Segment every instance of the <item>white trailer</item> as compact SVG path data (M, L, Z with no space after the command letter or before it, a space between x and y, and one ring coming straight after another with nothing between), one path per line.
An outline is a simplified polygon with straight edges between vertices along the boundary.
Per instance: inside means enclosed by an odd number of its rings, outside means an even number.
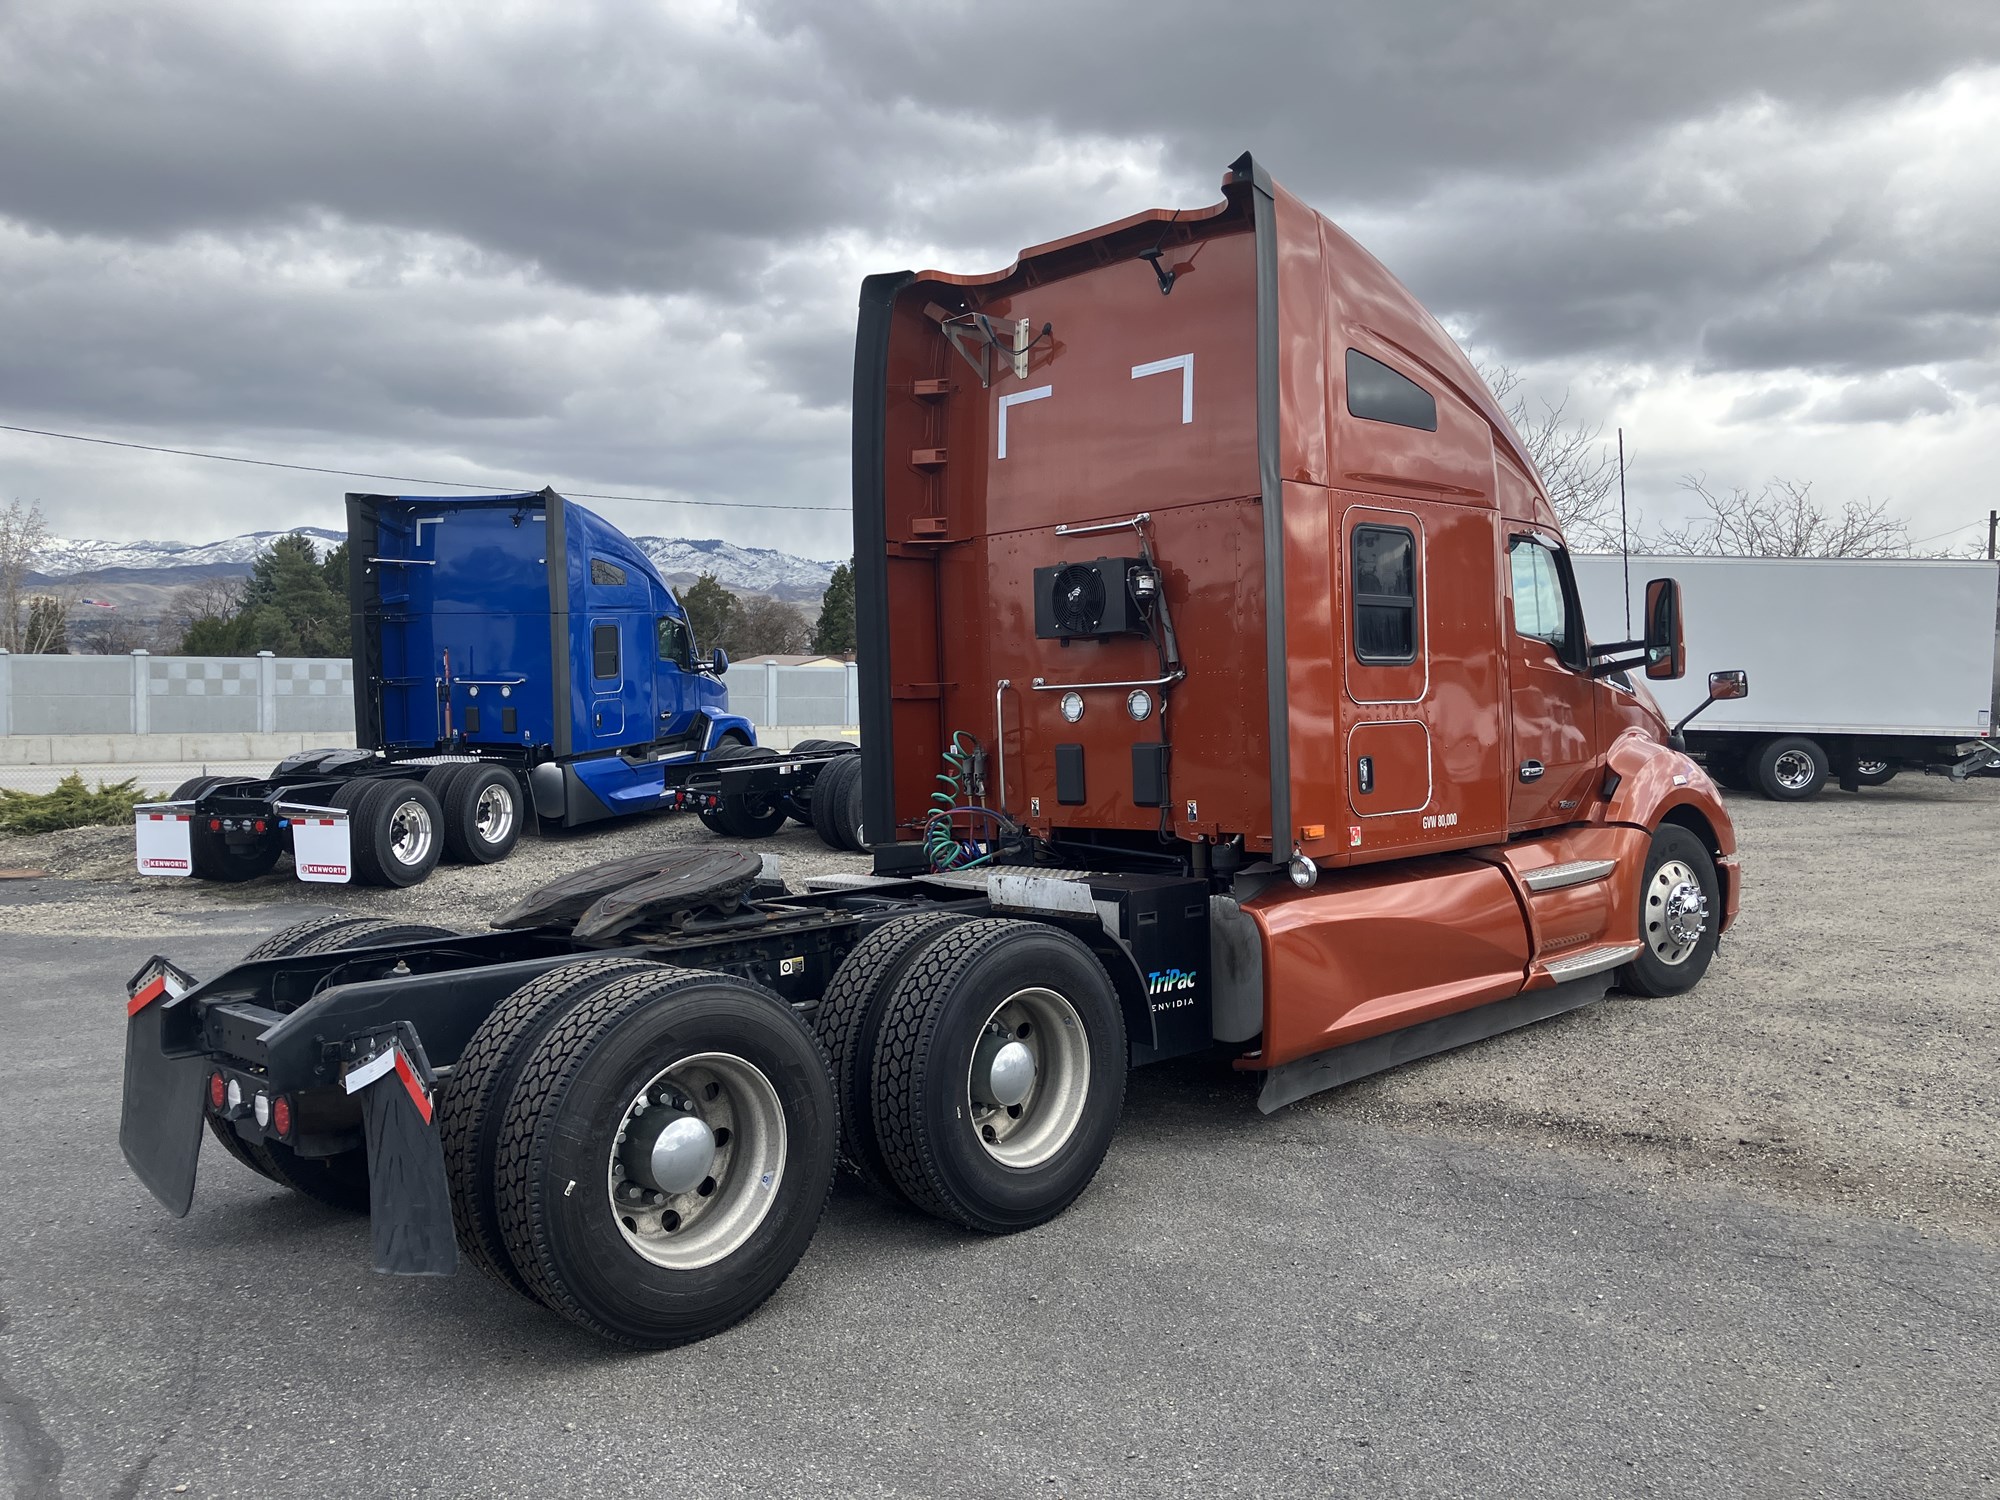
M1723 785L1788 801L1812 797L1831 779L1850 789L1882 784L1907 767L1964 776L2000 762L1992 736L1996 627L1996 566L1990 562L1907 559L1782 559L1635 555L1629 559L1633 625L1637 625L1647 579L1672 576L1682 583L1688 671L1685 679L1650 684L1671 721L1698 707L1708 671L1741 668L1749 672L1749 696L1711 705L1686 731L1687 744ZM1637 635L1626 627L1626 560L1616 555L1577 555L1573 560L1584 616L1593 640L1609 642Z

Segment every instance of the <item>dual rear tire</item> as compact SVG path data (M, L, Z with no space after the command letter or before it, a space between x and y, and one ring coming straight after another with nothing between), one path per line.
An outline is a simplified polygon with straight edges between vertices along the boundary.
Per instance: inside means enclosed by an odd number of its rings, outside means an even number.
M745 979L630 960L587 959L555 968L501 1003L478 1028L446 1085L439 1118L461 1249L486 1272L602 1337L637 1347L669 1347L717 1333L753 1311L783 1283L810 1243L832 1186L838 1115L824 1058L811 1034L782 999Z
M1128 1060L1123 1009L1102 964L1077 937L1047 924L933 914L887 922L849 954L816 1014L815 1027L833 1060L843 1111L843 1162L865 1185L967 1229L1000 1235L1034 1227L1060 1214L1085 1190L1103 1162L1122 1110Z

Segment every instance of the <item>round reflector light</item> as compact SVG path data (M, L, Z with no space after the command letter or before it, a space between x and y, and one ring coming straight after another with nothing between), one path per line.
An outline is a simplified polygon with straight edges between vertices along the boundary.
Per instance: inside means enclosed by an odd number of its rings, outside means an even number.
M276 1134L283 1138L289 1138L292 1130L292 1110L288 1097L280 1096L273 1101L271 1108L271 1125Z
M253 1113L259 1128L267 1128L271 1121L271 1100L267 1094L260 1092L253 1099Z
M226 1089L226 1104L232 1110L241 1108L243 1100L243 1093L240 1081L232 1078L228 1081Z
M212 1075L209 1084L209 1096L211 1107L219 1112L226 1106L226 1086L224 1076L218 1072Z

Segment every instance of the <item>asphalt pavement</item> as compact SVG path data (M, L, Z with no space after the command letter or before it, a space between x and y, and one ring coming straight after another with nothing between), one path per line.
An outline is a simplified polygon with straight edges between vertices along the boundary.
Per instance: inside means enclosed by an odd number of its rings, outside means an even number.
M1925 1233L1848 1205L1786 1202L1750 1183L1661 1176L1560 1139L1440 1132L1327 1104L1259 1117L1247 1082L1205 1063L1137 1072L1123 1124L1100 1179L1066 1216L1022 1237L980 1240L840 1188L805 1263L766 1308L725 1336L651 1356L612 1350L470 1271L445 1281L380 1278L367 1269L366 1225L279 1191L206 1146L192 1214L172 1221L125 1171L116 1143L123 979L161 940L6 932L0 1011L0 1244L0 1471L18 1496L773 1495L1967 1496L2000 1494L2000 1249L1989 1236ZM200 974L247 947L241 913L188 917L171 951Z

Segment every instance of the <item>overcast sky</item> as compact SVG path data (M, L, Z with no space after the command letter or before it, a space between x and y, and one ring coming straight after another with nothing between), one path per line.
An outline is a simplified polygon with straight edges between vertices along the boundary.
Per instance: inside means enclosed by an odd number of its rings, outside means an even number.
M1670 511L1682 472L1751 487L1774 475L1814 481L1827 499L1890 498L1917 538L1979 523L2000 493L2000 6L1984 0L1385 0L1375 3L1160 0L779 0L674 4L5 0L0 33L0 422L398 475L624 492L757 506L603 505L626 528L845 556L851 311L861 275L916 266L976 272L1005 266L1018 248L1149 207L1212 203L1225 164L1245 148L1384 259L1482 359L1514 365L1535 392L1627 432L1634 497L1650 515ZM61 535L196 540L290 524L339 524L344 480L145 455L0 432L0 499L38 500Z

